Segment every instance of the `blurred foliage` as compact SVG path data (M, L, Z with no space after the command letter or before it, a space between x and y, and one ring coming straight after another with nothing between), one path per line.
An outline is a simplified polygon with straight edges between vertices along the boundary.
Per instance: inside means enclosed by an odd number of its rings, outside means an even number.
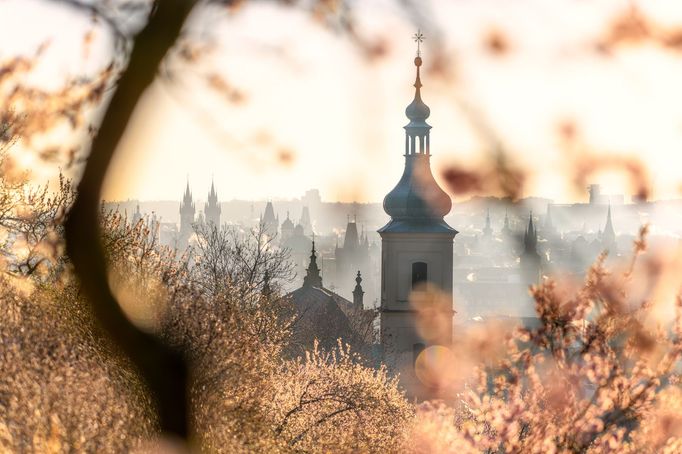
M646 254L645 230L636 243L632 266L623 272L606 270L603 257L591 268L581 288L564 288L562 281L547 281L532 290L539 319L538 327L510 330L492 325L464 333L434 361L420 360L421 376L441 399L411 404L383 367L371 368L341 340L337 349L323 352L317 346L304 357L291 359L281 355L288 343L292 307L275 284L265 291L266 271L272 283L290 278L286 254L271 247L260 230L246 235L199 228L197 249L181 255L157 243L156 226L146 219L132 225L123 215L96 210L102 182L115 148L142 93L158 74L171 81L183 67L172 66L179 61L190 65L210 50L210 39L201 40L183 25L189 6L175 10L167 2L59 0L109 27L117 42L111 63L93 77L68 80L61 89L48 90L22 83L44 51L0 62L0 248L2 276L0 299L0 448L20 452L121 451L142 450L164 428L164 412L183 399L182 393L158 399L159 381L150 380L142 359L178 350L192 371L188 385L192 449L221 452L679 452L682 448L679 361L682 347L679 300L675 319L662 321L653 317L649 282L662 274L660 264L637 269L638 258ZM510 160L503 140L474 105L460 95L456 100L485 142L489 160L478 168L450 168L445 178L454 194L494 193L517 198L526 179L524 168ZM6 150L18 144L36 152L42 162L80 164L76 148L59 146L40 147L38 139L59 128L84 129L94 140L78 191L63 177L55 188L32 186ZM640 199L649 196L651 181L639 159L598 159L580 139L576 122L569 120L558 128L568 156L566 173L580 186L597 167L614 167L628 173ZM679 51L680 32L654 23L633 5L607 27L595 49L605 55L642 40ZM385 42L365 38L356 28L350 1L280 2L307 9L322 24L346 33L367 59L381 58L387 51ZM493 28L482 39L483 47L496 58L515 51L512 38ZM212 73L206 83L232 103L242 103L247 97L223 75ZM438 51L431 72L457 82L455 60ZM102 106L111 100L99 127L88 124L87 110ZM200 6L236 11L244 1L211 1ZM130 322L109 324L102 307L118 315L116 302ZM138 335L145 343L125 345L117 328ZM415 23L423 21L413 1L400 2ZM64 235L68 236L71 256L65 253ZM64 220L73 206L70 226ZM135 357L136 346L147 355Z

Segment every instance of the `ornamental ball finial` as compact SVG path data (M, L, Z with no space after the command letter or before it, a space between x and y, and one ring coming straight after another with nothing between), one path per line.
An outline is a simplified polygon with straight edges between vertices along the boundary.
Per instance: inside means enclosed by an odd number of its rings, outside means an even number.
M415 66L420 67L422 64L422 58L420 56L416 56L414 60Z

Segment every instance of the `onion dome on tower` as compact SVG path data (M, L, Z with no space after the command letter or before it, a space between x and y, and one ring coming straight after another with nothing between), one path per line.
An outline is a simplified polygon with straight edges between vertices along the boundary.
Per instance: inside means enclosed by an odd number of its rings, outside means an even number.
M289 211L287 211L287 217L281 226L281 241L285 241L294 236L295 227L292 221L290 220Z
M449 213L452 206L451 198L437 185L430 168L430 125L425 122L430 114L430 109L422 100L420 91L422 86L420 77L421 58L418 54L414 61L416 68L415 93L413 101L408 105L405 112L410 122L404 127L406 132L405 151L405 165L403 175L393 190L388 193L383 202L384 211L391 216L391 221L378 232L409 232L413 231L448 232L457 233L442 218Z

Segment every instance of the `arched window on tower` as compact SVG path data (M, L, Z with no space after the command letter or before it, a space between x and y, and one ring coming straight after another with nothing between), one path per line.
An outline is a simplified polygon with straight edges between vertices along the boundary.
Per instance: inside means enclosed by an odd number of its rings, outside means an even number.
M412 287L413 289L420 284L426 282L428 277L427 274L427 264L424 262L416 262L412 264Z
M421 343L415 343L417 344L413 344L413 368L416 364L417 359L421 353L425 348L425 344Z

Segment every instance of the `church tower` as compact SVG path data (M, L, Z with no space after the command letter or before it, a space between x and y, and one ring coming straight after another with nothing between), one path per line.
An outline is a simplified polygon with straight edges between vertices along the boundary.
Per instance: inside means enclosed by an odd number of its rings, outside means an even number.
M540 254L537 251L537 231L534 225L532 211L529 216L529 223L524 235L524 248L522 253L520 256L520 267L522 278L524 283L530 285L535 285L539 283L540 279L542 262Z
M483 237L486 239L491 239L493 231L491 226L490 211L488 208L486 214L485 225L483 229L482 228Z
M271 238L273 238L278 234L279 224L278 217L275 216L274 209L272 202L268 201L266 205L265 212L261 217L260 222L263 226L266 234Z
M183 249L187 247L192 231L192 224L194 223L195 207L189 185L187 181L186 189L180 209L180 222L179 243L178 245L179 249Z
M505 238L509 238L511 237L513 233L510 227L509 219L507 211L505 211L504 223L502 228L501 233Z
M356 285L353 291L353 304L356 309L364 309L363 297L365 292L363 290L361 285L362 281L361 273L358 269L357 274L355 279Z
M419 50L415 59L416 75L414 101L405 109L409 122L405 127L405 164L403 174L395 188L384 198L383 207L391 219L385 226L378 230L382 240L380 331L383 360L390 371L401 373L401 383L410 395L423 395L429 393L428 384L419 382L414 367L420 352L431 345L449 345L452 335L453 239L458 232L449 226L443 219L453 206L450 197L437 185L430 168L430 126L426 122L431 110L421 99L420 69L422 62ZM418 324L424 317L421 310L440 314L439 330ZM427 289L437 289L440 297L434 298L424 297ZM419 32L414 38L419 44L423 37Z
M132 221L132 226L136 226L142 219L142 215L140 209L140 205L138 201L136 208L136 210L133 216Z
M305 236L310 236L313 234L313 230L310 216L310 212L308 206L303 206L301 217L299 223L303 227Z
M207 224L213 224L216 228L220 228L220 222L221 208L218 199L217 193L214 186L213 180L208 196L207 203L204 210L205 219Z
M313 287L322 288L322 279L319 268L317 264L317 257L315 247L315 243L313 239L312 244L312 248L311 252L309 265L306 271L306 276L304 276L303 287Z
M602 246L604 250L608 251L611 256L617 256L616 236L612 221L611 210L611 206L609 203L607 214L606 222L603 233L601 238L602 242Z

